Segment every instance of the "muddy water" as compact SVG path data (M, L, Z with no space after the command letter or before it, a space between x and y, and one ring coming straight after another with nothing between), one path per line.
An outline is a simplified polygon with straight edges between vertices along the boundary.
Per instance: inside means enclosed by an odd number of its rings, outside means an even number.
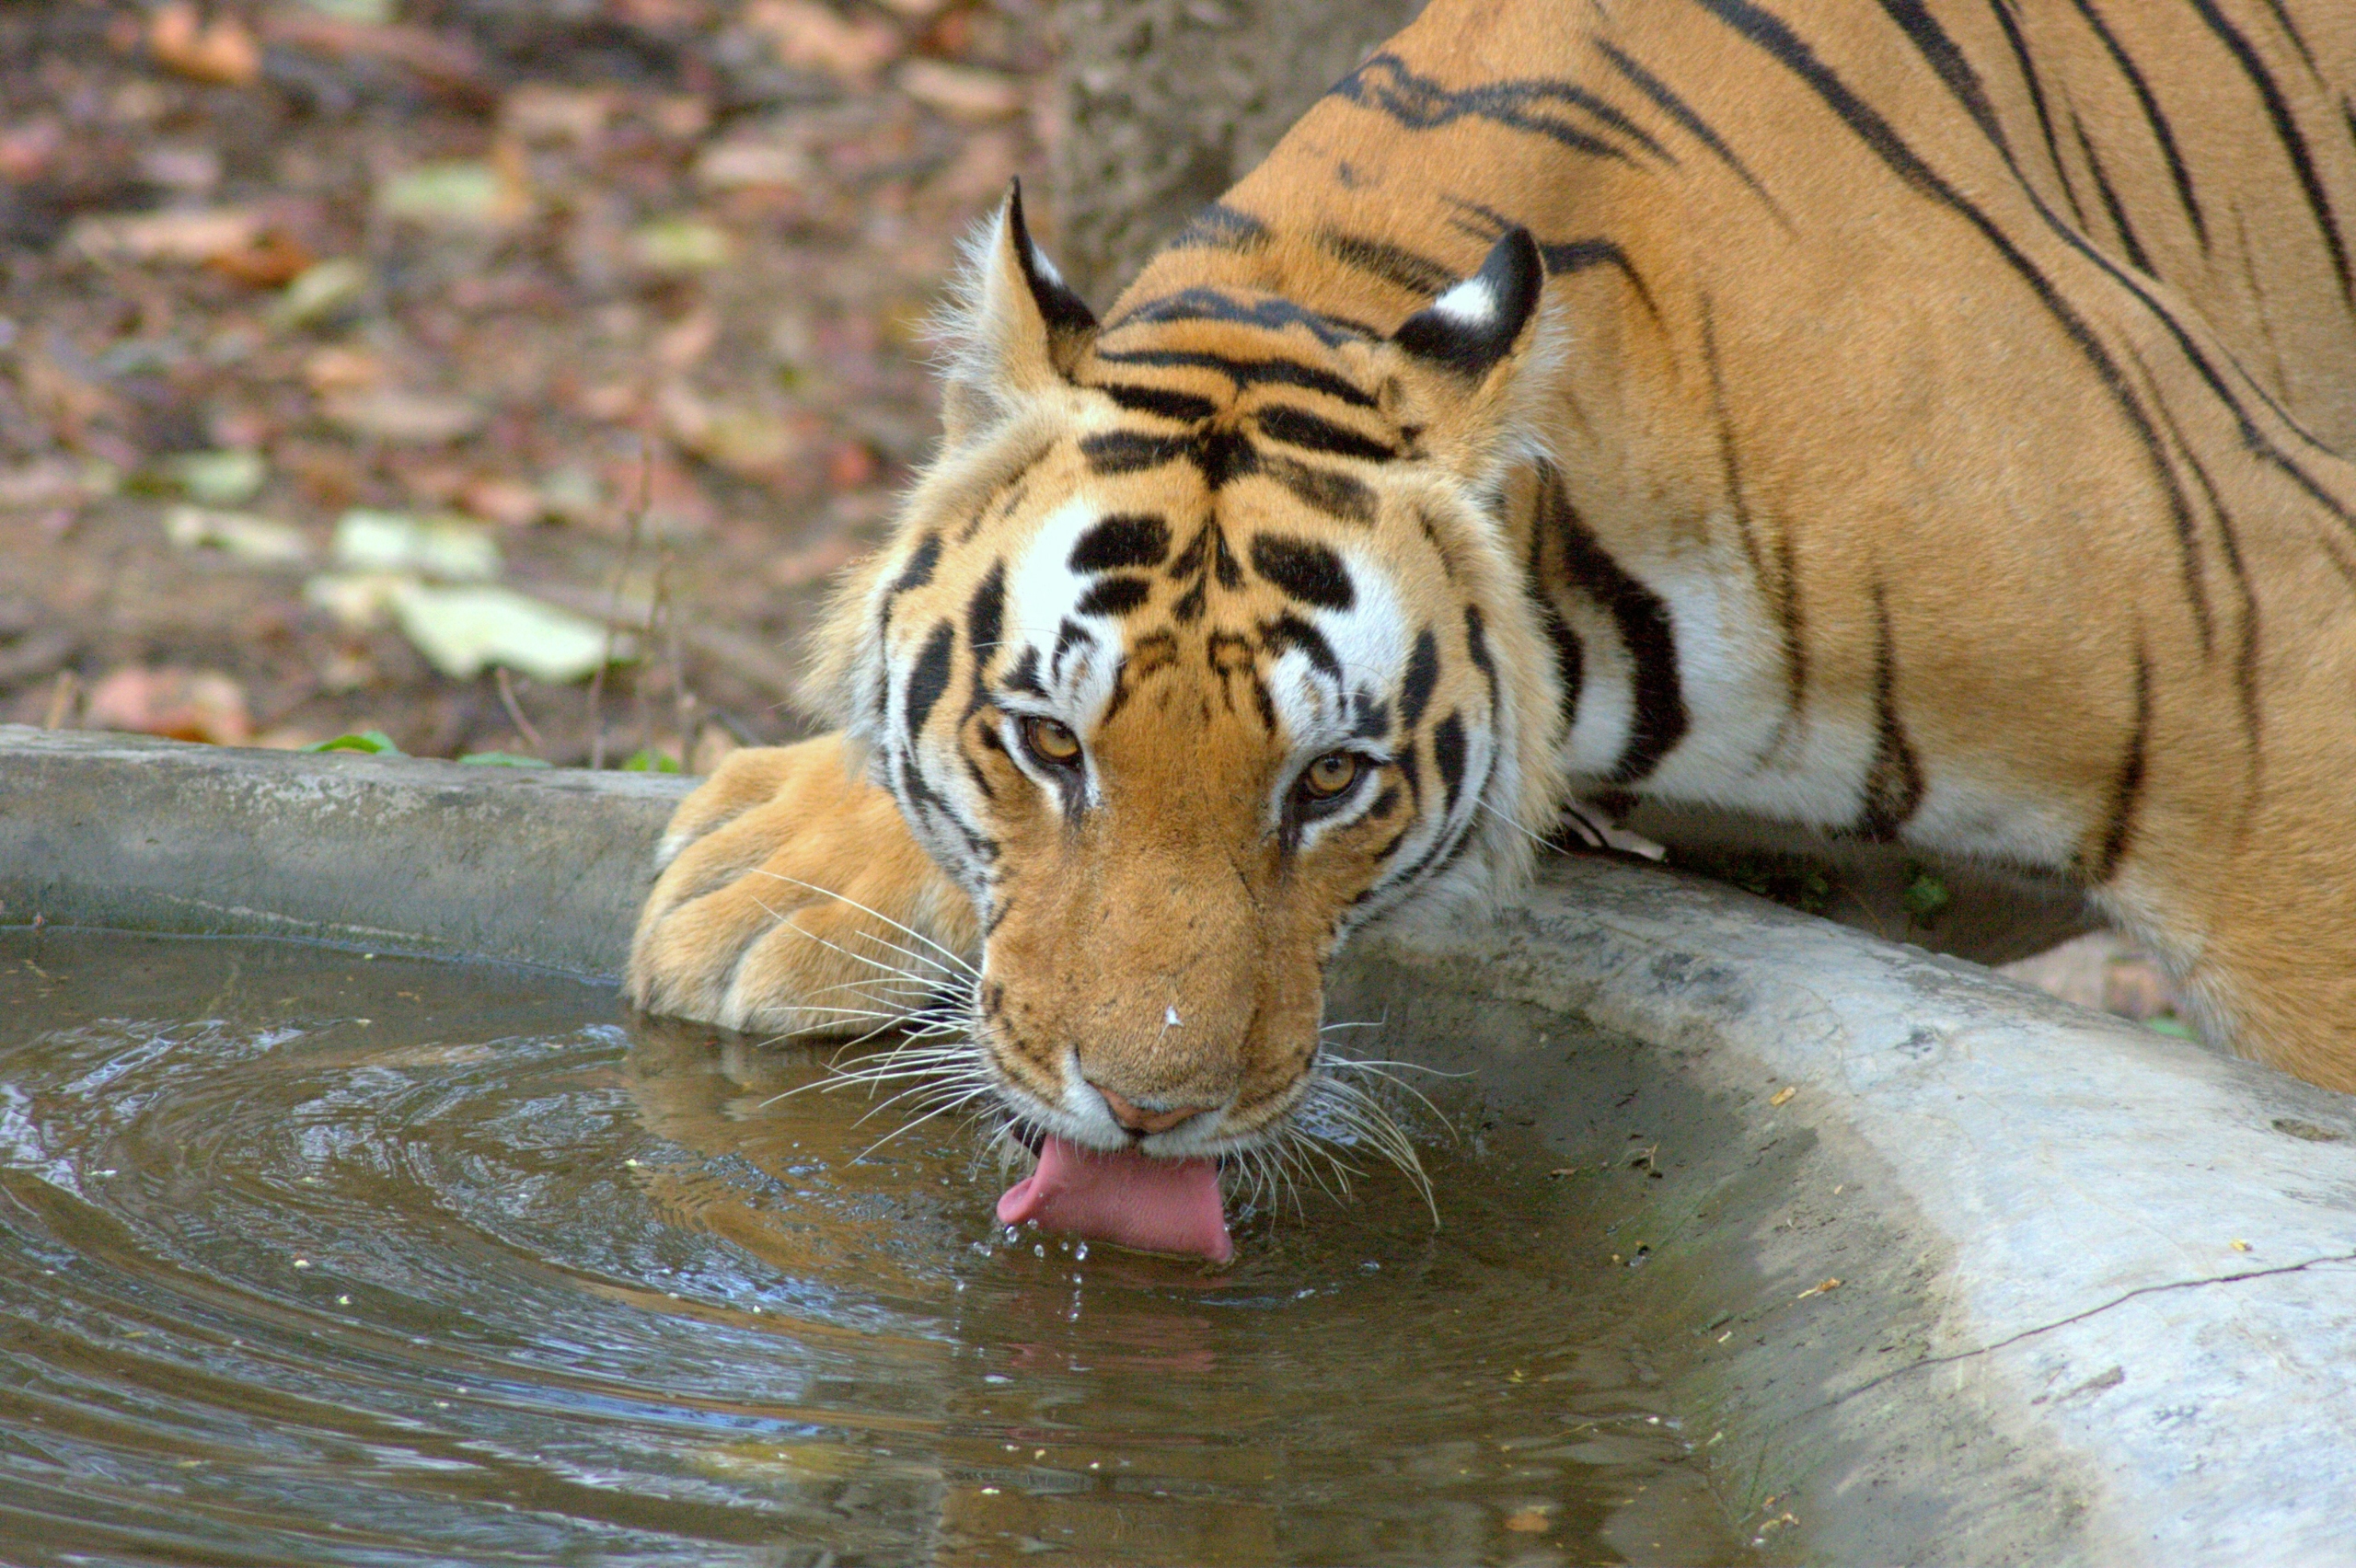
M989 1212L1002 1175L964 1130L923 1125L870 1149L899 1119L843 1093L776 1094L821 1078L816 1056L622 1021L609 993L499 972L257 943L146 939L0 930L0 1558L18 1562L338 1563L1266 1562L1728 1561L1683 1435L1652 1396L1641 1348L1550 1267L1543 1235L1561 1189L1537 1170L1436 1148L1442 1228L1398 1179L1369 1177L1347 1206L1312 1193L1304 1214L1246 1218L1230 1274L998 1231Z

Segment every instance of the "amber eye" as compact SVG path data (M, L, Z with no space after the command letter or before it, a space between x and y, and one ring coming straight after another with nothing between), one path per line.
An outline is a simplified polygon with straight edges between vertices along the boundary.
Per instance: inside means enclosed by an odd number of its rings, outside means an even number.
M1311 800L1330 800L1345 792L1358 778L1365 767L1365 759L1356 753L1337 751L1318 757L1300 774L1299 790Z
M1051 765L1068 767L1078 764L1082 750L1079 738L1069 727L1056 720L1041 717L1027 717L1022 722L1022 734L1026 746L1039 760Z

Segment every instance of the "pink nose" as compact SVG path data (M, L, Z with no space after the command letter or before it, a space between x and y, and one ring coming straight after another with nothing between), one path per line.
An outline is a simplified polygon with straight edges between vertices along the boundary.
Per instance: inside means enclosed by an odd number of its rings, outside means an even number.
M1117 1122L1134 1136L1148 1136L1161 1133L1211 1109L1206 1106L1190 1106L1157 1111L1141 1108L1113 1090L1099 1085L1094 1085Z

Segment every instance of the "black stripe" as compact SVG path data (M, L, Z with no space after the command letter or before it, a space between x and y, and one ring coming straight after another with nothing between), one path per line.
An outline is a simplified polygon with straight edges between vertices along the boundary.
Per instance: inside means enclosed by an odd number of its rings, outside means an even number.
M2063 195L2081 228L2087 223L2061 156L2049 106L2040 80L2008 0L1989 0L1990 7L2003 30L2036 114L2046 150Z
M1524 590L1536 605L1542 628L1554 650L1558 687L1558 741L1566 741L1574 724L1584 677L1584 649L1575 629L1569 625L1549 587L1544 551L1547 535L1538 515L1532 515ZM1542 496L1534 499L1534 508L1545 505Z
M2269 11L2303 62L2312 71L2316 70L2315 58L2290 15L2281 0L2263 0Z
M1664 161L1674 164L1673 156L1615 109L1572 83L1537 79L1509 79L1485 82L1467 89L1451 89L1412 71L1398 55L1386 51L1372 57L1335 86L1329 94L1374 111L1412 131L1432 130L1469 117L1546 138L1574 151L1619 162L1634 162L1621 147L1542 110L1552 104L1577 108L1633 139Z
M879 624L888 628L894 604L899 596L926 585L930 582L942 552L942 539L937 532L928 532L922 538L902 571L885 592L879 612Z
M2193 190L2189 172L2181 156L2168 122L2144 76L2089 0L2073 0L2077 9L2096 33L2124 79L2128 82L2162 151L2181 202L2202 249L2206 251L2209 245L2205 218ZM2082 126L2077 132L2083 144L2085 136Z
M1627 80L1724 164L1768 207L1779 225L1788 231L1792 226L1783 210L1735 153L1689 105L1661 81L1610 42L1597 38L1594 45Z
M1401 690L1399 703L1403 726L1410 732L1418 726L1436 687L1438 674L1438 646L1434 633L1427 628L1420 631L1413 647Z
M1079 441L1080 454L1094 474L1110 477L1148 470L1187 455L1195 444L1191 437L1177 435L1153 435L1133 431L1119 430L1089 433Z
M1196 424L1217 414L1218 406L1206 398L1172 390L1122 384L1099 383L1091 385L1125 409L1150 414L1182 422Z
M2343 297L2356 307L2356 282L2351 282L2350 260L2338 224L2308 149L2283 97L2251 43L2218 11L2212 0L2191 0L2194 9L2234 56L2265 104L2268 115L2299 180L2316 223L2329 253Z
M1276 534L1260 533L1252 537L1247 552L1254 571L1293 599L1325 609L1348 610L1355 603L1354 584L1339 555L1322 544Z
M1171 533L1163 517L1149 513L1110 513L1088 528L1078 538L1067 559L1067 569L1075 573L1092 573L1119 569L1158 570L1168 557Z
M2157 273L2138 238L2081 122L2073 112L2072 118L2073 134L2085 157L2105 211L2117 233L2129 262L2144 272L2156 277Z
M1379 502L1374 490L1354 477L1277 455L1269 455L1259 465L1266 477L1277 482L1306 505L1342 521L1369 526L1376 521Z
M1477 605L1467 604L1464 610L1465 633L1468 655L1474 666L1481 672L1489 689L1493 713L1499 697L1497 674L1485 635L1484 617Z
M1629 733L1621 754L1605 777L1608 783L1623 786L1645 780L1683 737L1690 728L1668 604L1615 563L1570 504L1552 467L1544 469L1545 521L1554 529L1565 578L1611 614L1634 666L1634 709Z
M1067 653L1075 648L1081 647L1093 648L1096 643L1095 636L1081 625L1067 617L1060 621L1057 635L1049 656L1049 679L1059 684L1062 678L1062 663Z
M1453 813L1464 778L1467 753L1464 727L1460 712L1452 709L1432 730L1432 747L1435 763L1443 782L1446 813Z
M2148 651L2139 644L2136 662L2133 727L2113 778L2108 809L2090 881L2097 884L2108 882L2116 872L2131 840L2145 776L2153 715L2152 666Z
M2178 454L2178 459L2191 473L2206 501L2225 561L2238 595L2242 609L2240 648L2236 662L2235 681L2254 782L2261 759L2261 709L2258 686L2259 603L2238 544L2238 529L2217 488L2161 397L2149 370L2131 345L2128 352L2144 380L2147 394Z
M1130 613L1147 602L1150 593L1150 581L1140 577L1119 575L1099 579L1075 604L1075 613L1087 616L1117 616Z
M948 687L954 636L951 623L944 618L934 626L912 668L905 688L904 728L912 746L934 708Z
M1000 640L1005 603L1006 563L1001 558L994 562L969 599L967 622L969 646L975 654L977 677Z
M1570 241L1539 242L1538 247L1549 281L1567 277L1600 265L1610 265L1619 271L1657 323L1661 316L1646 282L1618 243L1599 236ZM1450 218L1451 227L1492 244L1511 227L1518 226L1515 221L1485 204L1449 193L1441 198L1447 204L1470 216Z
M969 718L989 700L985 674L1001 640L1006 597L1006 563L1002 558L996 559L969 599L967 610L967 642L973 657L971 689L964 716Z
M1276 332L1298 326L1309 331L1322 345L1332 349L1349 341L1372 340L1381 335L1369 325L1317 312L1277 296L1261 295L1241 302L1209 287L1197 285L1136 305L1109 325L1118 327L1205 320L1254 327Z
M1165 349L1143 349L1122 351L1098 349L1093 357L1097 362L1163 368L1203 368L1226 376L1238 389L1264 384L1293 386L1330 396L1353 407L1377 408L1377 398L1328 371L1283 358L1240 360L1210 352Z
M1773 609L1779 628L1786 690L1786 713L1777 729L1777 745L1804 710L1808 665L1804 614L1796 577L1796 551L1788 527L1778 526L1775 536L1775 569L1771 574L1758 542L1754 519L1748 503L1715 339L1713 304L1706 294L1701 299L1698 317L1704 364L1710 386L1713 413L1716 421L1720 463L1738 532L1761 593Z
M1327 640L1314 626L1288 611L1260 624L1259 630L1263 647L1273 660L1291 649L1300 650L1319 672L1337 681L1342 677L1341 666Z
M1268 227L1260 219L1217 201L1198 211L1169 245L1168 249L1211 248L1244 252L1264 248L1269 238Z
M1253 419L1263 435L1286 444L1330 455L1374 462L1391 461L1398 455L1397 449L1298 408L1286 405L1269 405L1255 410Z
M1045 696L1045 688L1039 676L1040 653L1036 646L1026 646L1012 668L1001 676L999 684L1003 689L1042 697Z
M1968 59L1918 0L1879 0L1886 17L1905 32L1925 61L1962 105L1984 136L2010 160L2010 149L1998 121Z
M1873 585L1876 625L1875 706L1877 740L1875 755L1864 782L1862 810L1857 832L1875 843L1893 841L1919 808L1925 788L1921 766L1907 736L1896 704L1894 640L1883 584L1877 579Z
M1209 489L1217 490L1239 478L1259 471L1261 464L1258 453L1240 430L1214 428L1202 432L1195 440L1189 454Z
M1439 262L1387 241L1326 229L1319 231L1316 243L1331 256L1346 265L1378 277L1405 291L1427 297L1442 293L1459 280L1455 271Z

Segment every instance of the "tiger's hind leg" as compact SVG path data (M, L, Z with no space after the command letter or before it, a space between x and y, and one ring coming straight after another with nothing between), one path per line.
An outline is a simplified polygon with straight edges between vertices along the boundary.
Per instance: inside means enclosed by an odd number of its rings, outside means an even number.
M947 1000L962 1007L973 974L967 964L979 941L972 905L909 836L894 799L850 768L840 736L826 736L792 746L736 752L677 809L658 852L662 868L633 937L626 981L628 999L644 1010L742 1030L812 1034L860 1034Z

